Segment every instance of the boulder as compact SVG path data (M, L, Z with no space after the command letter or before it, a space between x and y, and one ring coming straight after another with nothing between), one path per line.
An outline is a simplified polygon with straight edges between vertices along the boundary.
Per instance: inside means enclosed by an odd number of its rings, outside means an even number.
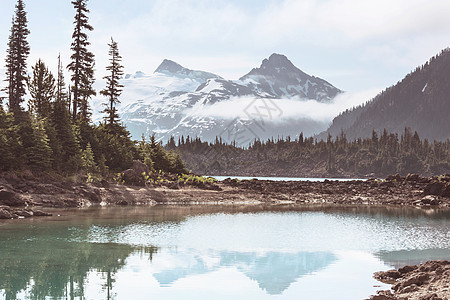
M442 191L441 196L450 198L450 185L448 182L445 187Z
M52 216L52 214L51 213L47 213L40 210L37 210L33 211L34 216Z
M33 217L34 214L33 211L29 210L19 210L15 211L15 213L16 214L21 217L28 218Z
M132 185L141 186L145 185L144 179L141 173L137 173L134 169L128 169L123 172L122 173L122 178L125 184Z
M133 169L135 173L141 175L144 173L149 174L150 172L150 170L148 166L140 161L136 160L134 162L133 160L132 171Z
M25 206L25 200L18 196L15 192L8 188L4 186L0 186L0 204L15 207L21 206Z
M386 179L386 181L401 181L404 179L400 176L402 175L396 174L394 175L389 175Z
M0 208L0 219L10 219L14 218L14 216L8 209L4 208Z
M443 182L437 181L433 181L425 186L424 190L424 194L427 195L442 195L442 194L444 191L445 187L445 183Z
M408 174L406 177L406 181L416 182L419 181L420 178L418 174Z

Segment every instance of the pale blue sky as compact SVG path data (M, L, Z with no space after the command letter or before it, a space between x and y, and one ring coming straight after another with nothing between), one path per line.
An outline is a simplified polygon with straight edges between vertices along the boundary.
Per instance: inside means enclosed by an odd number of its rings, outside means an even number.
M186 67L213 72L229 79L236 79L260 64L261 60L274 52L285 54L298 67L308 73L325 79L339 88L348 91L359 91L375 88L383 88L393 84L404 77L407 73L450 44L450 0L278 0L227 1L223 0L89 0L88 5L91 11L90 20L95 30L90 34L91 48L97 58L97 77L102 77L107 60L107 43L111 35L118 41L127 74L139 70L150 74L164 58L172 59ZM61 51L64 63L68 64L74 11L70 0L24 0L29 20L31 53L29 66L41 57L55 70L56 58ZM0 68L4 67L5 50L12 17L16 0L0 0Z

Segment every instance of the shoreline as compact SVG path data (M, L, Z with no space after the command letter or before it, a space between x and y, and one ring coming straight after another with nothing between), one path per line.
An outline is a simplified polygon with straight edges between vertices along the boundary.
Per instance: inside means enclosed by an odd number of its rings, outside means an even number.
M416 175L409 175L405 178L398 175L393 175L384 180L369 179L364 181L358 180L339 181L335 180L313 181L290 181L246 180L226 179L217 183L211 183L196 185L181 185L176 182L147 186L133 186L109 183L105 181L95 184L51 181L47 182L41 182L23 179L13 176L0 176L0 219L39 216L47 215L44 210L49 207L62 208L86 207L94 205L104 206L109 205L154 205L158 204L173 205L187 204L204 205L231 205L286 204L297 206L322 204L368 206L406 206L420 208L450 208L450 175L429 178Z

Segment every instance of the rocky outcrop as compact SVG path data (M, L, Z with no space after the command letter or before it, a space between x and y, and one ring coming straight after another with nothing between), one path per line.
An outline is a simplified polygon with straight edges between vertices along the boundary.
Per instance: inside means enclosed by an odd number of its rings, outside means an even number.
M40 210L24 209L17 209L6 206L0 206L0 219L6 219L27 218L34 217L47 216L51 216L52 214L44 212Z
M374 277L381 282L394 285L390 291L378 291L376 295L371 297L372 300L394 300L398 299L443 300L450 299L450 261L430 261L420 265L414 266L406 266L397 270L391 270L384 272L379 272L375 273Z
M0 205L5 205L13 207L17 207L24 206L25 204L25 200L16 192L11 188L7 186L1 186L0 184Z

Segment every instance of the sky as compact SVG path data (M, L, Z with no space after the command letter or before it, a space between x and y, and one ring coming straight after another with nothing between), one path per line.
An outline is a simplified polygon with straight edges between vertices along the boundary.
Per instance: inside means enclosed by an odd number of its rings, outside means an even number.
M227 0L91 0L88 3L90 22L95 31L89 33L90 49L96 56L96 77L100 78L106 74L105 68L108 62L108 43L112 36L118 43L126 73L142 72L151 74L165 58L173 60L188 68L212 72L228 79L237 79L260 65L262 60L273 53L285 54L298 68L309 74L323 78L342 90L354 92L384 88L394 84L415 68L450 45L450 1L445 0ZM71 37L75 12L70 0L24 0L29 21L31 54L28 61L31 66L41 57L56 73L57 57L60 52L65 65L69 64ZM5 51L16 0L0 0L0 68L4 68Z

